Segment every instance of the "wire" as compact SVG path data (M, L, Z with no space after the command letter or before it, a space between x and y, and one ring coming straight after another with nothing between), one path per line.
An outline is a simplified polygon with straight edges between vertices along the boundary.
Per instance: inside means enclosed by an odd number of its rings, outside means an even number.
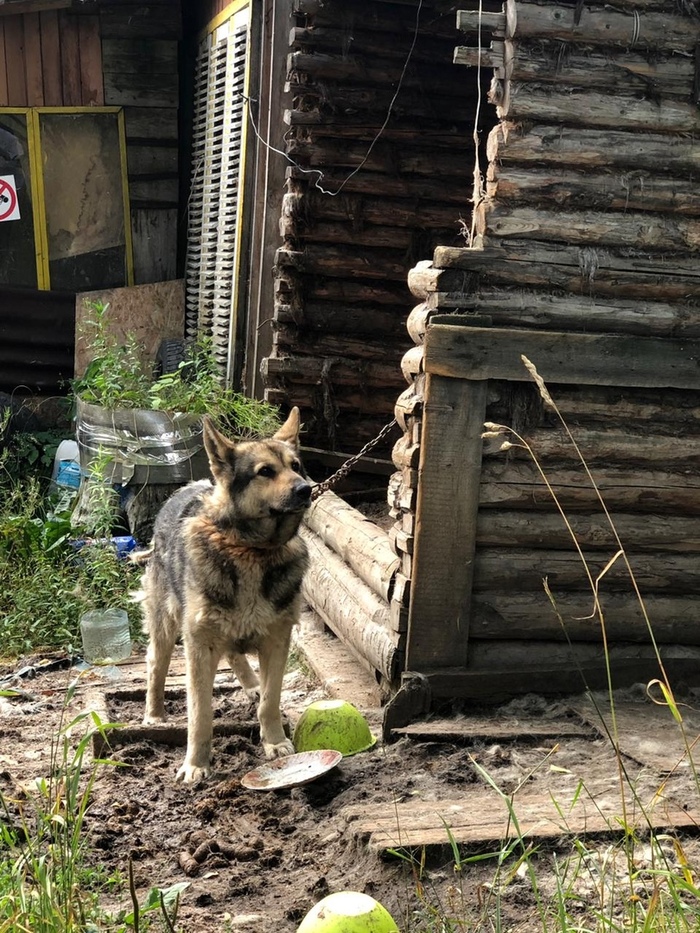
M338 195L349 181L362 169L367 162L375 146L384 132L392 115L393 109L402 87L418 38L423 0L419 0L416 12L415 26L411 44L401 72L397 86L389 105L386 116L379 130L371 142L362 160L346 177L334 192L321 186L320 182L325 177L323 170L305 168L289 156L286 152L273 146L267 141L263 139L256 125L252 112L252 108L248 106L248 112L251 125L257 138L268 150L281 155L299 171L305 174L315 174L319 176L313 183L316 188L324 194L330 196ZM252 99L240 94L239 96L250 103Z

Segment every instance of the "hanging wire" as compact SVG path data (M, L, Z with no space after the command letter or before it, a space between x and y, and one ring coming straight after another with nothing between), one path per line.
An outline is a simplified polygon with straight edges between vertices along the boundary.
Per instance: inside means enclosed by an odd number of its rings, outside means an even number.
M469 246L473 247L476 235L476 229L477 209L485 196L484 180L480 164L480 155L479 124L482 101L481 71L482 63L482 25L483 1L479 0L477 76L477 98L473 134L475 161L473 177L474 181L472 196L472 220L469 235Z
M262 138L254 119L251 106L247 107L251 125L257 138L264 147L271 151L281 155L299 171L305 174L317 174L318 178L313 183L315 187L325 195L338 196L348 182L364 167L377 143L386 129L392 114L394 106L401 90L406 73L414 52L418 37L423 0L419 0L416 12L415 25L411 44L401 72L397 86L389 105L386 116L379 130L371 142L362 160L347 176L341 183L337 189L333 191L323 188L320 183L325 176L322 170L305 168L300 165L285 152L273 146L267 141ZM257 101L240 94L243 99L249 103Z

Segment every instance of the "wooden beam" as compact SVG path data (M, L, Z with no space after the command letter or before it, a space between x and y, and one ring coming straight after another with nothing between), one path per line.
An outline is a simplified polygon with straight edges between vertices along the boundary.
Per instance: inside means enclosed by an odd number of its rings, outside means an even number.
M428 378L426 386L421 454L411 606L409 612L406 670L417 671L460 663L466 664L469 633L468 611L474 558L482 444L481 438L486 406L486 382L455 381L438 376Z
M621 335L552 333L543 331L470 327L455 325L456 316L439 316L433 318L426 335L424 364L426 372L440 376L476 381L495 379L521 382L532 380L521 359L522 354L532 361L546 382L551 383L637 387L670 387L696 389L700 375L700 340L661 339Z
M9 0L0 0L0 16L7 16L25 13L30 13L63 9L71 7L73 0Z
M474 640L470 645L469 668L459 667L445 668L424 672L434 699L471 699L494 702L529 693L541 693L548 696L570 694L586 688L604 690L607 686L607 675L603 648L600 644L578 643L570 647L566 643L494 640L486 642ZM659 667L652 645L634 645L620 644L609 649L613 684L617 688L659 677ZM661 648L665 669L672 680L680 679L691 686L700 684L700 648L668 645Z

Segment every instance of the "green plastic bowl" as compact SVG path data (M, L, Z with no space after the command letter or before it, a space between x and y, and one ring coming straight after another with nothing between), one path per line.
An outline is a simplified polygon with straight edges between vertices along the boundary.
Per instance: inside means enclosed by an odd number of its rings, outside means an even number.
M298 928L297 933L399 933L398 926L386 909L378 902L368 895L358 892L344 891L329 895L319 902L305 917Z
M369 749L376 743L376 737L371 734L368 724L364 717L353 705L345 700L319 700L309 705L298 720L293 737L293 742L297 752L331 749L340 752L347 757Z

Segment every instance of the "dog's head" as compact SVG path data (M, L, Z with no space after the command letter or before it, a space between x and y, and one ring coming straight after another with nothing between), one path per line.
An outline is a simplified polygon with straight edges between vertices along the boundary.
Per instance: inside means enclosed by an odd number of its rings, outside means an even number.
M303 514L311 500L311 488L299 456L299 438L300 422L299 409L295 407L291 411L287 420L271 439L259 441L232 442L217 430L209 418L205 418L203 424L204 443L215 485L211 501L216 520L221 524L229 524L247 542L262 546L283 543L296 532Z

